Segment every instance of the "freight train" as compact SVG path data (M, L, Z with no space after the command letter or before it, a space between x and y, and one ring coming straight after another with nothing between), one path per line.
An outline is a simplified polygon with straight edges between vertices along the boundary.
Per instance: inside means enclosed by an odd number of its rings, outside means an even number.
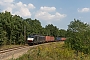
M28 35L27 42L29 45L35 44L48 42L61 41L65 41L66 39L67 38L56 37L56 38L52 36L46 36L34 35Z

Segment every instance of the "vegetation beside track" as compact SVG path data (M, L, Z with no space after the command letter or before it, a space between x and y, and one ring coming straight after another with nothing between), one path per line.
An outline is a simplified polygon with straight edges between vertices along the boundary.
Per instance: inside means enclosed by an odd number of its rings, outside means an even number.
M0 50L12 48L21 46L25 46L23 45L2 45L1 47L0 45Z
M16 59L15 60L89 60L90 59L90 55L85 54L81 52L78 53L78 57L75 50L73 50L66 48L63 42L53 42L48 44L40 45L36 47L30 48L30 50L27 52L27 54L25 54L22 56ZM13 59L14 60L14 59Z

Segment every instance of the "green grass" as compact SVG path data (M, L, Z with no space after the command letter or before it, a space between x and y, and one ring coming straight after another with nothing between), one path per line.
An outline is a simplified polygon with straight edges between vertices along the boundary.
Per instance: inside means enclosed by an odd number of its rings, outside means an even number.
M74 50L71 50L65 47L63 42L56 42L56 43L53 42L54 43L44 44L44 45L40 45L36 47L30 48L30 50L27 52L27 54L25 54L22 56L16 59L15 60L90 60L90 55L87 55L80 52L78 53L78 56L76 54ZM14 59L13 60L14 60Z

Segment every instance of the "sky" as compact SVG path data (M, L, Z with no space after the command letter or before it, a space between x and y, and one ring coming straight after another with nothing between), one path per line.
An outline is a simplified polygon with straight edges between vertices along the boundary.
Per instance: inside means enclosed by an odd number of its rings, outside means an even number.
M78 20L77 19L81 20L81 21L86 23L90 23L90 0L0 0L0 12L4 12L6 11L11 12L12 15L18 15L25 19L28 18L34 19L38 19L41 23L42 26L44 27L49 24L53 24L53 25L58 27L60 29L67 29L69 24L70 24L71 21L74 21L74 19Z

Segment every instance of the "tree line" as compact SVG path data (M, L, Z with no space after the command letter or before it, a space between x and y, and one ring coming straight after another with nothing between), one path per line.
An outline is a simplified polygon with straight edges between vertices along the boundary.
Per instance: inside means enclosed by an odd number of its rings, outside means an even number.
M41 26L41 22L39 20L35 19L34 20L30 18L27 18L25 19L17 15L13 15L9 12L5 11L6 12L0 12L0 45L5 45L9 44L10 45L15 44L13 45L18 44L25 44L26 42L27 37L29 34L33 34L46 35L57 37L55 36L61 36L65 37L65 34L66 30L57 28L57 27L52 24L49 24L44 27ZM61 33L63 34L60 34Z

